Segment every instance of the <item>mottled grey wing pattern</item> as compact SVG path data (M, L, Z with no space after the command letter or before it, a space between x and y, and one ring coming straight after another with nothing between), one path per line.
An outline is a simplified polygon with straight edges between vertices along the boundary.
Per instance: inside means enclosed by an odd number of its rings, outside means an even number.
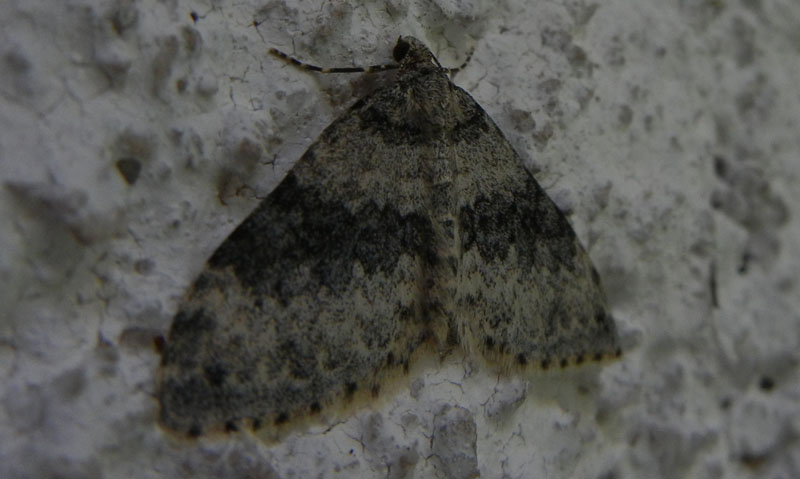
M222 426L235 429L245 418L257 423L276 423L311 414L360 389L376 390L389 367L407 365L412 351L432 333L438 306L426 300L435 291L441 243L431 219L428 177L424 173L430 139L397 123L392 117L405 101L397 92L418 79L408 79L358 102L348 113L328 127L274 191L257 208L214 253L175 318L163 354L160 390L161 421L170 428L195 434Z
M406 367L420 344L429 340L444 350L459 344L494 361L549 365L549 361L596 359L617 351L616 336L596 273L563 216L522 166L521 161L488 116L469 95L453 85L427 49L415 39L403 37L395 50L401 69L395 82L358 102L322 133L280 184L213 254L174 318L163 353L158 392L163 426L194 435L213 430L282 423L317 413L363 390L376 394L391 369Z
M616 327L609 313L599 276L566 219L523 165L522 161L494 123L465 91L457 89L464 110L471 110L474 115L453 145L452 154L457 164L459 255L458 291L456 295L457 316L463 319L464 341L468 348L480 351L489 359L522 365L531 363L545 369L552 365L562 366L616 357L620 354Z

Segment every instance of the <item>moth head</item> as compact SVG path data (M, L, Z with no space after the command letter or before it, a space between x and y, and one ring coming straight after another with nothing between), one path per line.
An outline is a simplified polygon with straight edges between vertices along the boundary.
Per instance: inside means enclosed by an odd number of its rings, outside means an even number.
M430 50L419 40L410 36L400 36L393 50L393 58L402 68L421 63L430 63L438 66L438 63Z

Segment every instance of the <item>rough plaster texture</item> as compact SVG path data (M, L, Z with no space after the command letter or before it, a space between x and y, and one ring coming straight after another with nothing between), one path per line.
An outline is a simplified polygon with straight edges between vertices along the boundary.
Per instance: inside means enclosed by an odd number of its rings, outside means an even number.
M414 477L559 478L800 477L800 226L796 209L800 203L800 5L795 0L559 1L287 2L87 1L58 2L7 0L1 4L0 102L0 477L236 477ZM455 78L493 117L557 203L566 211L604 279L627 353L620 362L603 367L501 379L456 355L419 366L401 390L330 424L315 425L276 444L265 444L247 433L189 441L169 436L156 425L154 336L165 333L182 295L211 252L270 190L324 126L381 78L358 76L315 76L291 69L265 54L272 45L326 66L384 62L398 34L411 34L426 41L444 64L455 65L474 47L473 61Z

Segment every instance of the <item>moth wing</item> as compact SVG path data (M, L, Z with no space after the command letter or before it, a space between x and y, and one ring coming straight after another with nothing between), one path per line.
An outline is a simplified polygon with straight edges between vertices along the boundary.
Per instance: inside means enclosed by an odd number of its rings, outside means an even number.
M400 147L374 131L381 122L364 123L362 114L378 114L395 108L378 91L328 127L269 196L215 251L173 320L163 355L159 390L162 424L172 429L196 434L249 420L257 425L283 422L312 414L362 390L376 392L386 373L395 366L407 366L410 355L428 333L420 312L421 277L437 254L430 218L425 210L423 179L419 177L419 160L426 155L424 145Z
M457 216L460 253L458 290L456 297L458 316L463 319L461 326L468 347L482 351L486 357L506 365L531 363L546 368L551 365L563 365L618 356L619 346L615 325L610 315L598 274L567 220L523 165L522 161L491 119L467 93L458 89L461 105L466 117L452 153L458 163L456 186L459 201Z

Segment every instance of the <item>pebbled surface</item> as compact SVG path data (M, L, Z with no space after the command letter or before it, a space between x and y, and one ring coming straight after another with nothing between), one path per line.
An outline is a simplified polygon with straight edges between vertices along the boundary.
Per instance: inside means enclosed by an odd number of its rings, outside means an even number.
M681 2L615 0L594 4L582 2L479 2L380 3L249 1L206 7L196 2L78 1L53 9L53 2L11 0L3 6L0 65L0 439L1 477L447 477L431 454L434 420L445 405L468 411L476 427L475 458L481 477L557 477L772 478L800 477L798 450L798 283L800 253L797 70L798 2ZM383 62L400 33L423 38L445 67L458 65L474 46L473 60L453 79L487 111L548 195L566 215L602 279L626 355L601 369L575 368L504 378L454 351L411 368L409 384L361 403L345 420L296 431L278 443L266 444L246 431L184 441L159 428L155 377L161 360L152 338L166 334L185 292L216 248L269 194L331 121L391 76L313 76L274 64L266 49L276 47L316 64L344 66Z

